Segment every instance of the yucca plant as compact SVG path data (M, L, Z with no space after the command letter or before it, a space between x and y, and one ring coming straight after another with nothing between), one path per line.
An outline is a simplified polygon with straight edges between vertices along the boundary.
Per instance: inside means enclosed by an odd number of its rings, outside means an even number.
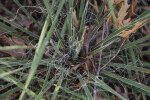
M9 7L6 1L0 1L0 21L0 39L1 43L0 50L2 53L0 60L0 99L16 99L23 100L27 99L44 100L53 100L57 99L68 100L80 100L84 99L91 100L108 100L115 99L124 100L128 99L139 100L139 99L148 100L150 94L149 79L150 71L149 69L150 63L143 58L144 56L149 54L149 50L145 51L138 51L142 48L149 46L149 42L145 42L150 39L150 35L142 36L139 31L140 28L149 23L150 19L150 10L146 9L144 13L140 11L138 17L134 14L136 6L141 5L148 6L147 2L143 0L138 2L137 0L132 1L128 0L53 0L36 0L32 1L20 0L11 0L12 6L15 10Z

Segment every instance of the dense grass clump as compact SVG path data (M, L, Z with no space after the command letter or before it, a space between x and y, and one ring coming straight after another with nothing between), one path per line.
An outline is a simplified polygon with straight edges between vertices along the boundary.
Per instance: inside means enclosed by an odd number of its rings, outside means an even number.
M70 0L5 0L0 2L0 69L0 100L6 99L21 100L31 99L32 100L75 100L128 100L148 100L150 97L150 74L149 43L150 36L149 34L150 10L149 6L150 2L145 0Z

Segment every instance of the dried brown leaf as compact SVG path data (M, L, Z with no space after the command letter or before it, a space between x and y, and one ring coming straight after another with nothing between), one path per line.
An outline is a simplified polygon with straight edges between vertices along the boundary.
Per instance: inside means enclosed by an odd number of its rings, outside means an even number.
M129 38L129 36L131 33L135 33L138 29L145 25L147 23L143 23L145 22L145 20L143 21L137 22L134 27L130 30L126 31L126 30L121 33L122 34L116 35L124 38Z
M21 16L21 21L16 19L15 18L14 22L22 26L24 26L28 28L28 27L32 22L32 20L28 18L29 17L22 14L19 14L20 18Z
M77 85L72 86L73 88L77 88L82 87L82 85L80 81ZM85 84L87 85L91 84L86 80L84 80Z
M117 27L120 28L120 26L124 26L124 23L123 22L127 14L127 11L130 6L129 4L128 6L127 0L125 0L124 5L122 2L122 7L120 9L118 13L118 15L117 19L118 23Z
M76 10L73 11L73 15L74 23L75 27L78 27L79 22L77 18L76 11Z
M14 37L6 37L3 33L2 38L0 41L3 45L7 45L11 46L16 45L22 46L25 45L24 41L18 38L13 36ZM24 49L20 49L16 50L2 50L0 51L8 54L12 56L13 57L21 57L26 58L26 50Z
M114 4L118 4L124 1L125 0L112 0L113 5Z
M97 12L99 12L99 8L97 4L97 2L98 1L94 0L94 6L91 2L87 2L94 8L95 12L99 13Z
M125 18L127 19L132 17L135 10L137 4L137 0L134 0L132 3L131 8L129 13Z
M85 63L81 63L76 65L71 64L72 68L71 67L70 72L78 70L76 69L78 68L84 64Z

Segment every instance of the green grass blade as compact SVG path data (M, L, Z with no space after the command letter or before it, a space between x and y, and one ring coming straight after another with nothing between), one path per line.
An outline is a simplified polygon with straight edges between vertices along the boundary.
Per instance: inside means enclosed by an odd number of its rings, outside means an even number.
M5 77L6 76L10 75L17 72L25 69L29 67L25 67L23 68L19 68L15 70L7 72L4 72L0 74L0 79Z
M79 32L82 34L83 34L85 22L86 14L87 14L88 4L89 4L87 0L84 11L82 14L82 19L81 19Z
M14 36L22 40L27 43L36 44L34 42L28 39L26 39L23 37L17 34L19 33L19 32L8 26L0 22L0 31L10 35L13 36Z
M24 49L29 49L31 47L27 46L7 46L1 47L0 45L0 50L11 50Z
M34 19L36 18L33 18L30 14L24 7L24 6L21 5L18 0L14 0L14 2L21 8L19 9L23 9L22 10L26 15L30 17L35 24L37 24L38 28L41 29L42 27L38 22L38 21Z
M111 78L115 80L119 80L117 81L121 82L130 87L133 87L131 88L137 91L139 91L146 94L150 96L150 87L145 85L131 80L120 76L106 71L101 71L101 74L109 78Z
M93 100L93 98L90 91L89 90L86 84L82 78L82 76L80 74L78 77L80 81L85 92L87 97L88 97L88 100Z
M150 73L150 70L148 69L143 68L134 66L132 65L128 65L116 63L109 63L110 66L123 68L136 71L147 73Z
M7 100L8 100L8 97L12 94L14 93L20 89L19 87L14 87L16 88L13 88L9 90L6 92L0 94L0 100L6 100L6 96L7 98Z
M1 4L0 5L1 10L2 9L13 17L15 17L16 15L10 11L5 7ZM17 16L16 19L19 20L21 20L21 18Z
M35 34L27 30L21 26L9 20L8 19L1 16L0 15L0 19L6 22L19 29L33 37L37 39L40 37Z
M149 39L150 39L150 35L147 35L143 37L130 43L127 43L127 44L123 46L122 50L135 46L136 46L136 44L143 42Z
M51 100L55 100L59 91L61 85L64 78L64 73L62 73L60 77L56 86L55 85L55 89L52 96Z
M89 76L95 81L97 81L93 84L95 85L97 85L97 86L106 90L117 96L123 100L127 100L126 99L114 90L105 83L99 79L97 78L95 78L97 77L89 73ZM96 83L97 84L95 84L95 83Z
M70 90L70 89L65 88L61 86L60 88L65 92L72 95L77 97L83 100L87 100L88 98L80 94Z
M113 19L113 23L116 24L116 20L117 22L115 13L114 8L112 2L112 0L107 0L111 14Z
M107 47L113 43L117 40L119 39L117 38L113 40L107 44L97 49L90 52L90 55L93 55L98 53L103 50Z
M25 87L21 82L20 82L16 80L13 76L9 75L5 76L7 77L2 77L3 79L8 81L16 85L27 92L30 96L36 97L36 94L32 91L28 89L25 90L24 86ZM1 73L7 73L1 69L0 72ZM45 100L43 99L41 98L41 100Z
M130 28L138 22L143 20L148 19L150 18L150 13L146 14L148 15L141 16L141 18L137 19L131 23L124 27L118 30L117 30L111 34L103 40L97 44L92 48L92 50L98 48L102 43L106 43L107 42L113 38L117 36L116 35L121 33L123 31L129 28ZM130 44L129 43L129 45L130 45Z
M50 37L52 34L58 19L58 17L65 1L66 0L62 0L59 5L59 7L57 11L56 16L50 29L43 43L44 44L41 43L44 38L42 38L40 37L39 43L37 44L42 44L42 45L38 45L37 49L35 54L36 54L33 60L33 62L31 66L30 72L25 85L25 89L29 86L30 82L31 81L33 76L34 76L36 70L42 57L46 47L50 38ZM25 92L26 91L23 91L20 97L20 100L22 100L24 96ZM41 32L41 37L43 34L44 34L46 33L42 33ZM48 24L47 21L46 24ZM45 30L44 27L43 30Z

